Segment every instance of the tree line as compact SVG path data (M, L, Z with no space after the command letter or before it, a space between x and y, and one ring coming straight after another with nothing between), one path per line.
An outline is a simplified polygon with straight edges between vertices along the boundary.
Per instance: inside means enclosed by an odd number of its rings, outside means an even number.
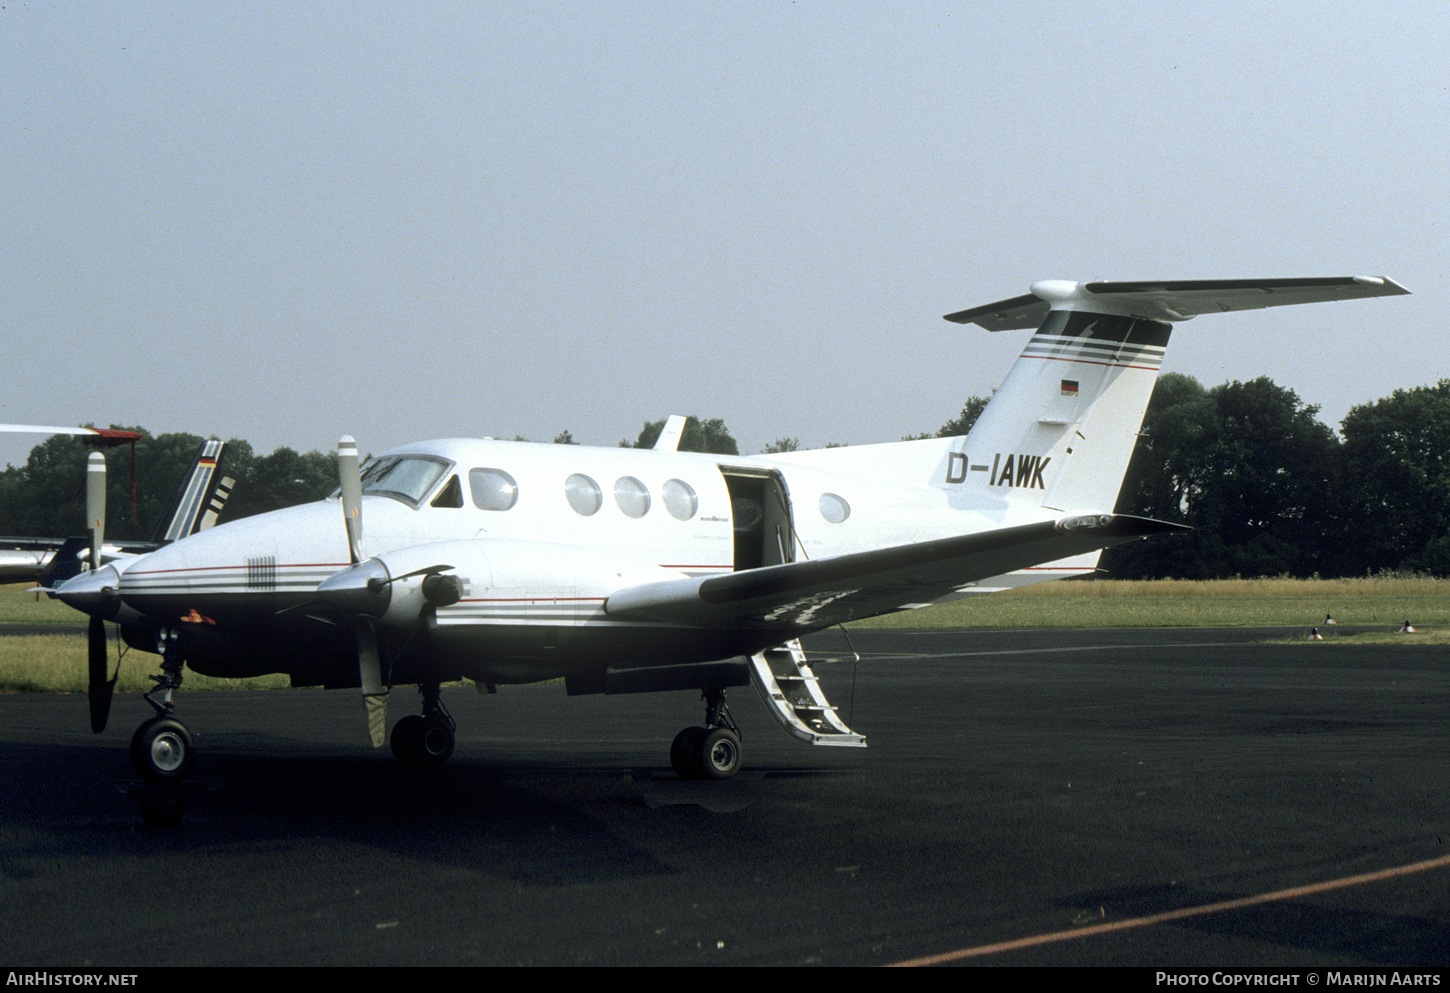
M1121 546L1103 554L1103 569L1115 578L1334 577L1401 571L1450 577L1450 379L1352 408L1337 434L1317 419L1318 409L1265 377L1206 388L1190 376L1167 372L1157 381L1115 511L1183 523L1194 529L1185 535ZM76 438L56 436L33 448L26 465L0 471L0 535L59 537L81 532L86 446ZM142 438L135 446L134 495L129 452L109 455L107 538L124 541L149 539L203 439L185 432L152 436L139 427ZM281 449L259 456L246 441L230 440L222 471L237 481L223 521L321 498L337 487L335 454ZM690 417L681 436L680 450L736 455L739 447L722 420ZM987 403L986 397L971 397L957 416L923 438L965 435ZM635 441L622 440L621 447L652 448L665 421L647 421ZM784 436L765 448L766 453L796 450L797 439ZM563 431L553 442L574 445L572 433Z
M1318 409L1266 377L1207 388L1182 374L1163 374L1156 384L1116 511L1190 524L1195 531L1176 538L1117 547L1104 555L1103 566L1122 578L1217 578L1270 576L1337 577L1399 571L1450 577L1450 379L1431 386L1395 391L1391 396L1351 408L1337 434L1317 419Z
M24 467L8 466L0 475L0 534L21 537L61 537L83 533L85 509L84 485L89 446L72 436L55 436L33 448ZM141 427L124 427L143 436L134 446L134 474L131 449L123 445L107 452L107 506L106 537L107 541L149 540L168 509L176 489L189 472L203 438L186 432L152 436ZM247 441L234 439L229 441L220 472L237 483L221 518L225 521L318 499L337 488L336 454L299 453L285 446L258 457Z

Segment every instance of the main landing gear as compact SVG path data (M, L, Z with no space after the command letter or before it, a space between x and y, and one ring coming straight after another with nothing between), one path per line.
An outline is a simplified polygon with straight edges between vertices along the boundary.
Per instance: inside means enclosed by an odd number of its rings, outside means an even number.
M404 763L436 765L447 761L454 751L456 723L442 703L439 683L419 684L423 697L423 714L410 715L399 720L391 732L390 745L396 758Z
M681 779L724 779L732 777L740 767L742 755L740 732L727 709L724 690L712 689L703 691L707 711L704 727L692 727L682 730L675 738L671 748L671 765Z
M175 632L167 630L161 633L157 648L162 658L162 674L148 677L158 684L143 697L157 711L156 715L139 726L133 736L130 747L130 758L134 771L145 781L155 783L174 783L186 778L194 764L195 750L192 735L184 724L171 715L175 706L174 695L181 685L183 661L177 648ZM153 695L164 691L164 699L158 702Z

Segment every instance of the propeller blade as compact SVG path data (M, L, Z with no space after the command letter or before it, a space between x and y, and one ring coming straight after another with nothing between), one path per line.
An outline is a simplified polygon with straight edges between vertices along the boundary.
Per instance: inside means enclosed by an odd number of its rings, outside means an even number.
M358 660L360 681L370 735L373 747L381 747L386 739L386 707L388 691L382 681L380 657L376 633L370 620L366 618L358 618L356 622Z
M100 616L91 616L88 633L89 669L88 693L92 730L96 733L103 732L107 723L116 677L107 680L108 658L104 621Z
M88 457L86 483L87 524L91 538L90 559L90 569L94 571L100 569L105 518L106 488L106 466L104 457L100 451L90 453Z
M351 562L356 565L364 559L362 551L361 484L358 452L355 440L352 436L343 436L338 442L338 462L341 500L344 514Z

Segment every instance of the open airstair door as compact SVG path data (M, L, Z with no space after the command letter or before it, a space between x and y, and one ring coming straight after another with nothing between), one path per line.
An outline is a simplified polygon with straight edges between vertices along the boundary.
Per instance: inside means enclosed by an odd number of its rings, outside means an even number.
M788 493L779 473L771 470L722 466L721 470L727 484L731 505L734 538L733 569L737 571L793 562L795 541Z
M786 731L797 739L814 745L831 746L866 747L865 737L855 733L838 717L836 710L826 698L817 678L809 665L799 640L793 640L782 645L756 654L750 658L752 680L771 713Z
M751 679L770 713L787 732L799 740L816 745L865 747L864 736L854 733L837 717L836 710L827 700L798 640L793 640L750 657ZM721 466L731 500L735 572L792 562L795 558L795 540L788 492L778 472Z

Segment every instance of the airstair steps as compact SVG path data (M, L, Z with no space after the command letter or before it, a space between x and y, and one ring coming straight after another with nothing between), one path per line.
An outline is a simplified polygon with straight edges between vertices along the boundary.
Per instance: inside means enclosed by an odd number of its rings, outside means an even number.
M772 714L788 733L800 740L816 745L854 747L866 747L865 736L852 732L840 719L835 708L827 700L798 640L792 641L751 656L752 679Z

